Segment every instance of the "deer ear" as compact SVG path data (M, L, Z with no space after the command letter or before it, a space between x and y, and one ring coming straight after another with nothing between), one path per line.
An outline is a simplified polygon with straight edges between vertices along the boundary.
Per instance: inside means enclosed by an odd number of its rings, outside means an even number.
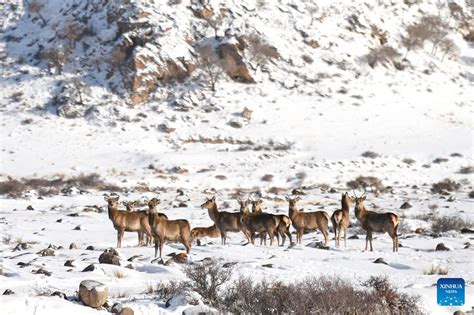
M107 203L109 199L109 197L108 196L104 196L104 199Z
M260 198L258 201L258 204L262 204L263 202L262 198L261 200Z
M300 196L298 196L294 199L297 201L301 200Z
M366 200L366 196L364 196L361 198L363 202L364 201Z
M216 197L214 196L209 200L212 201L214 202Z

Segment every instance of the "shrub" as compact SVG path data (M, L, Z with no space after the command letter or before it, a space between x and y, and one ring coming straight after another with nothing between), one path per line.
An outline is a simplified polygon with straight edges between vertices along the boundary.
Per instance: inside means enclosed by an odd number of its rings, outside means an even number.
M352 180L346 183L347 187L354 189L367 190L368 187L369 189L377 191L382 192L386 189L385 188L380 179L377 178L372 176L359 176L354 180Z
M464 166L466 167L461 167L461 169L459 171L460 174L470 174L474 173L474 166Z
M442 193L447 191L450 192L456 191L460 189L461 188L461 184L447 178L439 182L435 183L432 184L431 191L433 193Z
M473 224L471 221L465 220L459 217L455 216L435 216L432 220L431 227L433 232L437 233L450 231L453 230L459 231L464 228L471 228Z
M158 297L158 299L163 300L167 300L174 296L175 295L183 291L189 290L191 286L189 282L185 281L176 281L172 280L168 282L159 282L156 288L156 290L154 290L152 286L148 286L148 293L156 293Z
M377 153L372 151L366 151L361 154L362 157L374 159L379 157L381 156Z
M412 165L417 162L413 159L411 158L405 158L402 160L405 164L410 165Z
M421 313L418 307L419 297L400 293L385 280L384 282L369 279L369 286L372 290L363 290L357 289L349 282L336 277L309 278L288 284L280 281L271 282L267 280L255 281L248 277L241 277L230 285L225 292L220 310L233 313L269 314L273 313L290 314L363 314L392 314L396 312L403 313L417 314Z
M433 264L430 269L426 270L424 273L426 275L447 275L448 273L448 269L437 265Z
M373 48L372 47L366 57L368 63L370 67L374 68L377 64L386 65L390 63L394 63L396 59L398 59L401 55L396 49L390 46L385 45L379 47Z
M435 163L433 164L439 164L443 163L448 162L448 159L446 158L437 158L431 162Z
M184 270L187 276L191 281L192 289L198 293L212 305L217 305L219 301L219 288L231 279L232 273L232 268L223 268L221 264L214 260L208 260L201 262L187 265Z

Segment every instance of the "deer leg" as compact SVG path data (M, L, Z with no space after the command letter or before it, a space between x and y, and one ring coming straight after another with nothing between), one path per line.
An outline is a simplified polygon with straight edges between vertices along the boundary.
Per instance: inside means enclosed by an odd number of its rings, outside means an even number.
M280 235L278 231L274 234L276 234L277 242L277 246L281 245L280 244Z
M281 245L279 243L279 246L285 246L284 245L286 238L286 236L284 232L283 231L279 231L279 233L278 233L281 237L282 240Z
M368 247L369 237L369 233L371 232L367 231L366 234L366 244L365 251L367 251Z
M291 247L292 244L292 239L291 234L289 230L289 229L288 227L285 233L285 235L286 233L289 239L290 245Z
M158 254L159 244L159 240L157 237L155 240L155 247L154 245L155 249L155 258L156 258Z
M159 254L161 255L158 257L162 258L162 254L164 242L165 241L164 239L160 239Z
M117 233L117 248L121 248L121 244L123 237L124 231L123 229L119 229Z
M298 243L301 244L302 242L302 238L304 231L303 227L302 229L298 230L297 234L298 238Z
M345 228L343 229L344 233L344 247L347 247L346 243L347 235L347 228Z
M191 249L191 243L190 245L189 241L187 242L183 242L183 246L184 245L186 249L186 252L188 255Z
M221 232L221 241L222 245L225 245L226 243L226 232L222 231Z
M398 235L397 237L396 232L390 231L388 233L392 239L392 241L393 247L392 245L393 252L397 252L398 250Z
M138 246L144 245L143 244L143 240L144 236L143 231L139 231L137 232L138 236Z
M320 228L320 230L322 233L324 237L324 246L327 246L329 235L328 230L324 228Z
M372 240L372 233L370 230L370 235L369 239L370 245L370 251L373 251Z
M338 224L334 224L334 228L335 240L335 245L338 249L339 245L339 244L338 231L340 236L340 231L338 226L336 225Z

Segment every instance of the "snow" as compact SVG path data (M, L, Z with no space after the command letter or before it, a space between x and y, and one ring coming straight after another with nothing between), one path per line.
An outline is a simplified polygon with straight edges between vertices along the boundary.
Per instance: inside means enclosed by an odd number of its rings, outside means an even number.
M458 216L474 222L473 199L467 196L473 189L473 174L459 174L459 168L474 165L473 99L474 47L465 41L446 7L439 9L435 0L409 6L402 3L385 4L380 1L318 1L312 24L307 10L314 4L291 1L257 4L252 1L215 1L210 1L213 9L224 3L230 12L218 34L223 35L227 26L237 35L252 29L277 49L282 57L251 72L258 84L241 85L222 77L214 94L199 85L198 79L180 84L160 86L149 102L135 107L128 106L124 96L113 93L111 86L118 86L117 75L106 81L107 61L119 31L116 23L107 23L107 10L120 8L121 1L91 15L90 24L97 36L87 36L73 50L71 63L61 75L45 69L45 63L33 60L40 44L50 47L61 43L47 41L55 34L51 28L41 28L24 12L23 1L16 1L19 7L0 12L2 32L19 39L0 40L0 178L55 178L97 173L106 181L127 188L120 201L159 197L163 203L157 209L173 219L187 218L194 228L213 224L200 204L215 191L219 206L228 201L227 211L238 210L234 193L262 195L265 212L288 213L284 196L294 188L305 187L300 205L307 211L324 210L331 213L340 206L340 193L348 190L346 183L360 175L378 177L393 192L368 195L367 207L372 210L396 212L402 219L399 253L392 253L389 235L376 234L373 252L364 252L365 238L352 211L350 234L360 238L347 240L347 248L335 248L331 239L329 251L305 246L323 238L320 233L305 234L303 244L292 247L244 246L244 235L231 233L225 246L216 239L204 239L204 246L193 245L189 260L198 261L207 257L235 263L234 277L245 275L258 279L298 280L310 276L337 275L358 285L373 275L388 275L391 282L403 292L421 295L424 310L430 314L452 314L456 309L469 310L474 303L473 247L464 248L466 242L472 243L472 235L450 230L435 238L430 236L431 222L420 219L429 213ZM97 264L100 253L116 244L116 234L106 212L83 212L85 206L96 205L106 210L102 191L74 192L39 198L35 190L20 198L0 197L0 293L9 288L16 294L0 297L3 314L107 313L82 306L80 302L47 296L57 289L73 299L81 281L90 278L108 286L110 300L133 308L136 314L192 312L183 302L168 308L147 290L162 281L186 279L180 265L165 266L154 263L154 248L137 247L137 234L126 232L120 257L142 256L129 263L135 268ZM449 35L461 50L458 59L430 54L431 47L410 52L408 68L400 72L391 66L370 68L364 59L369 49L379 43L369 35L371 23L388 32L389 44L404 52L399 43L405 27L429 12L444 15L452 27ZM146 54L191 60L193 52L185 38L200 33L200 43L214 41L213 34L186 6L200 7L195 1L184 1L180 6L134 0L134 10L147 12L160 36L142 48ZM90 85L88 95L96 111L85 119L59 118L50 103L59 82L80 76ZM463 277L467 283L465 307L441 307L436 304L436 281L441 277ZM85 1L44 1L44 15L60 29L67 21L64 11L86 14ZM451 193L455 200L429 192L432 184L448 177L463 184L461 190ZM347 18L355 13L364 27L350 31ZM52 257L35 254L51 245L62 246ZM164 254L183 251L181 244L166 244ZM83 60L101 56L101 72ZM447 276L426 274L437 267L448 270ZM240 118L244 106L253 111L250 121ZM360 157L363 151L374 151L381 156L375 159ZM169 134L157 130L160 123L177 129ZM18 242L28 242L30 247L19 252L13 251ZM41 267L53 273L50 277L30 272ZM189 107L189 111L178 111L169 99ZM434 252L437 243L443 243L452 251ZM304 40L316 39L321 47L313 49ZM186 168L188 173L173 174L174 167ZM93 262L96 268L91 273L81 271ZM232 128L230 121L241 121L243 128ZM405 200L413 206L409 209L398 209ZM301 56L308 55L315 61L308 65ZM274 175L271 182L261 181L265 174ZM448 158L448 162L433 164L435 158ZM74 267L64 267L65 260L74 260ZM376 258L383 258L388 264L373 264ZM154 63L145 69L145 73L160 66ZM75 242L79 249L68 250L70 242ZM173 208L183 200L189 207ZM176 189L183 189L187 198L178 195ZM413 165L403 162L407 157L414 160ZM23 93L17 102L12 95ZM414 234L419 227L427 232ZM337 191L330 194L326 185ZM284 190L276 195L274 187ZM95 251L84 249L93 244ZM277 151L278 146L291 148ZM31 263L22 268L18 263ZM25 210L31 204L35 210Z

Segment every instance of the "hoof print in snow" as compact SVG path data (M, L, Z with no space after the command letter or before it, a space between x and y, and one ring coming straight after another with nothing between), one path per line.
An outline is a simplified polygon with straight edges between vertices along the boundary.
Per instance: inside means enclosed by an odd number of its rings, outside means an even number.
M101 307L106 303L108 296L108 289L103 283L93 280L84 280L80 283L79 290L79 297L81 301L82 301L84 305L89 306L93 308L97 308Z
M444 243L440 243L436 245L435 251L449 251L451 250L447 247L446 247Z
M404 202L400 207L400 209L408 209L412 207L412 205L408 202Z
M73 244L72 242L69 246L69 249L72 249L70 250L74 249L78 249L78 248L77 244L73 242Z
M10 289L6 289L3 293L3 295L12 295L16 293Z
M86 247L86 250L89 250L94 251L95 249L95 247L91 245L90 245Z
M52 296L57 296L63 299L67 299L66 294L62 292L58 291L54 291L51 295Z
M382 258L378 258L372 263L380 264L384 264L388 265L388 263Z
M109 264L116 265L120 266L120 258L118 252L113 248L107 248L99 257L99 263L104 264Z
M85 268L82 272L90 272L95 270L95 265L93 264L91 264Z

